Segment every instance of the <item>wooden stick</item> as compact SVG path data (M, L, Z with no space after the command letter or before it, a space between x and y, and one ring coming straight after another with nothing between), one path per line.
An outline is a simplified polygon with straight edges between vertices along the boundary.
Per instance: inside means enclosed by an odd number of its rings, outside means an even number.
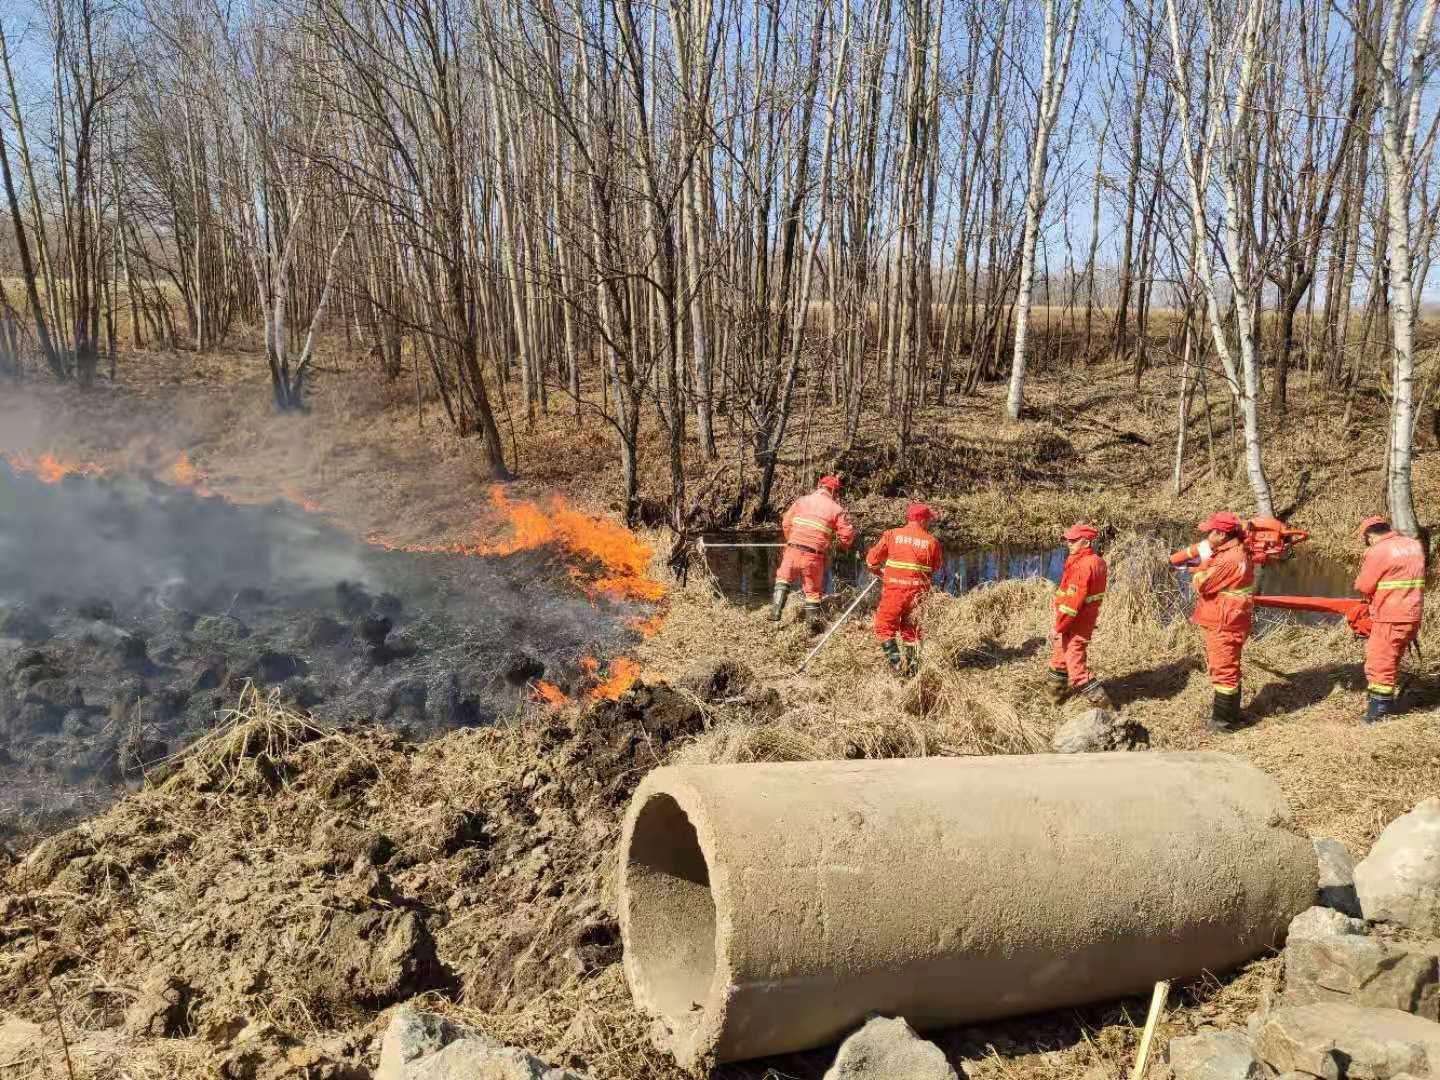
M1148 1015L1134 1066L1129 1080L1142 1080L1146 1071L1153 1037L1168 996L1170 985L1169 980L1163 980L1155 983Z

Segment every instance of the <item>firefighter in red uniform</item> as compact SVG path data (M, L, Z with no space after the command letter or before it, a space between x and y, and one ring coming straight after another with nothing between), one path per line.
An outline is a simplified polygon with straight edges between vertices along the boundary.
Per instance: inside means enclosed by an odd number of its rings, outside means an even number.
M1214 695L1209 729L1213 731L1233 731L1241 719L1241 654L1252 625L1256 584L1254 567L1244 544L1242 522L1233 513L1219 512L1199 524L1198 531L1206 533L1206 539L1172 554L1169 561L1175 566L1194 566L1191 581L1197 598L1191 621L1204 630L1208 665Z
M1089 524L1077 523L1063 534L1069 552L1054 599L1054 622L1051 635L1053 644L1047 695L1054 704L1060 704L1070 692L1079 695L1095 705L1107 708L1110 703L1102 684L1088 668L1088 646L1096 624L1107 586L1108 570L1106 561L1091 547L1099 532Z
M842 551L848 551L855 541L855 529L848 515L837 500L842 484L837 476L825 476L820 479L815 491L798 499L783 516L783 529L786 546L776 578L770 619L779 623L789 594L798 580L802 583L807 618L813 631L824 626L820 607L829 552L832 542L836 542Z
M874 630L890 667L898 674L913 675L917 669L920 631L915 615L916 606L931 587L932 575L943 567L943 552L939 542L926 527L935 518L931 508L923 504L912 504L907 509L907 524L901 528L887 530L865 556L868 569L882 579L881 598L875 615Z
M1371 516L1361 522L1361 536L1368 549L1353 587L1368 601L1373 628L1366 642L1364 667L1368 683L1368 703L1364 720L1373 724L1399 711L1399 669L1403 654L1418 635L1422 618L1425 565L1424 549L1418 541L1394 531L1385 517Z

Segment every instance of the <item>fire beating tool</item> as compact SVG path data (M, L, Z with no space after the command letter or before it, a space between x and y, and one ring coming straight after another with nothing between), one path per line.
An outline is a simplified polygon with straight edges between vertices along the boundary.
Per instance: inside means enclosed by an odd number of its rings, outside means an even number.
M798 671L803 672L812 660L849 617L879 581L878 577L872 579L847 608L837 621L826 632L820 640L812 649L799 666Z
M1253 600L1256 605L1286 610L1339 614L1345 618L1351 629L1357 637L1368 638L1372 628L1368 602L1357 598L1344 598L1256 595Z

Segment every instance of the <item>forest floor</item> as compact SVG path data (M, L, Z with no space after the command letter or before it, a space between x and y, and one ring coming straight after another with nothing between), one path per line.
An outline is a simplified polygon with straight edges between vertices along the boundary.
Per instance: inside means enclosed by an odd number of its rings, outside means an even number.
M866 627L850 625L804 675L794 673L809 635L727 603L703 571L677 581L665 565L667 536L648 530L665 619L636 653L648 688L599 705L527 706L514 724L457 732L417 747L369 726L320 733L292 714L256 702L171 771L100 818L43 844L0 882L0 1008L53 1030L63 1020L79 1076L351 1076L349 1062L373 1065L386 1007L411 996L599 1080L681 1076L650 1044L621 977L613 912L613 848L625 799L646 770L659 763L1036 752L1067 716L1042 698L1050 592L1042 581L1014 581L928 601L926 664L910 684L891 678ZM1105 525L1113 576L1091 658L1125 717L1146 726L1153 750L1225 749L1273 776L1307 832L1341 840L1360 858L1385 824L1440 788L1440 629L1431 617L1412 673L1411 713L1378 728L1364 727L1360 650L1343 627L1280 627L1247 647L1243 680L1252 725L1231 736L1206 733L1204 656L1174 587L1157 587L1158 527L1188 526L1211 508L1252 509L1221 395L1211 387L1215 470L1203 411L1194 422L1179 496L1170 489L1176 403L1173 373L1150 372L1137 391L1128 368L1103 365L1038 373L1031 386L1032 420L1002 422L1000 387L921 413L915 449L897 463L883 437L841 452L835 418L803 407L776 486L779 504L836 466L848 476L855 515L873 529L900 520L904 501L917 496L941 507L950 544L1045 543L1078 517ZM490 527L477 448L450 435L432 401L419 427L412 386L338 375L352 364L327 356L310 415L275 417L257 356L198 357L136 356L122 365L122 384L85 393L29 385L0 403L0 450L168 471L183 454L213 489L238 498L297 498L361 535L377 530L409 540L469 540ZM1329 556L1358 561L1354 523L1383 504L1384 401L1308 388L1297 375L1287 418L1267 417L1267 465L1277 501ZM950 1058L980 1080L1052 1080L1126 1075L1146 1003L1134 1000L936 1035ZM597 513L614 512L620 498L612 437L593 415L583 426L557 411L514 439L522 493L559 494ZM1179 987L1159 1040L1212 1026L1239 1026L1283 985L1279 956ZM326 957L305 939L346 940L354 927L434 945L394 980L369 960ZM722 429L720 465L694 464L717 509L732 507L757 478L738 436ZM831 1056L825 1051L719 1070L726 1080L821 1077ZM1432 523L1440 469L1427 422L1414 464L1421 522ZM670 486L658 430L647 430L643 495L660 505ZM167 990L182 987L184 1021L167 1026L139 1007ZM377 984L367 998L336 994L357 970ZM37 1057L20 1075L65 1075Z

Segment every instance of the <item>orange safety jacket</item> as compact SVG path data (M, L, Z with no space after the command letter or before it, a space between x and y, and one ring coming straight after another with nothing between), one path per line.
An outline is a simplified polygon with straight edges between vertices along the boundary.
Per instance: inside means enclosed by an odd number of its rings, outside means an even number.
M1422 618L1425 563L1423 548L1417 540L1393 531L1377 539L1366 551L1360 572L1354 583L1354 589L1368 600L1371 619L1377 623L1420 623Z
M818 554L825 554L836 540L842 550L849 550L855 540L855 529L847 513L824 488L798 498L783 517L783 532L787 543L806 548Z
M1092 549L1085 548L1067 557L1059 584L1053 600L1055 617L1054 628L1057 633L1087 636L1093 632L1107 587L1108 567L1103 557Z
M1248 634L1251 628L1256 587L1254 566L1243 542L1236 537L1224 542L1206 557L1200 545L1193 545L1172 555L1171 562L1179 565L1195 558L1203 559L1191 579L1197 599L1191 622L1203 628Z
M866 563L871 572L881 576L883 588L929 588L933 574L943 567L943 552L940 542L918 522L911 522L903 527L887 530L867 552Z

